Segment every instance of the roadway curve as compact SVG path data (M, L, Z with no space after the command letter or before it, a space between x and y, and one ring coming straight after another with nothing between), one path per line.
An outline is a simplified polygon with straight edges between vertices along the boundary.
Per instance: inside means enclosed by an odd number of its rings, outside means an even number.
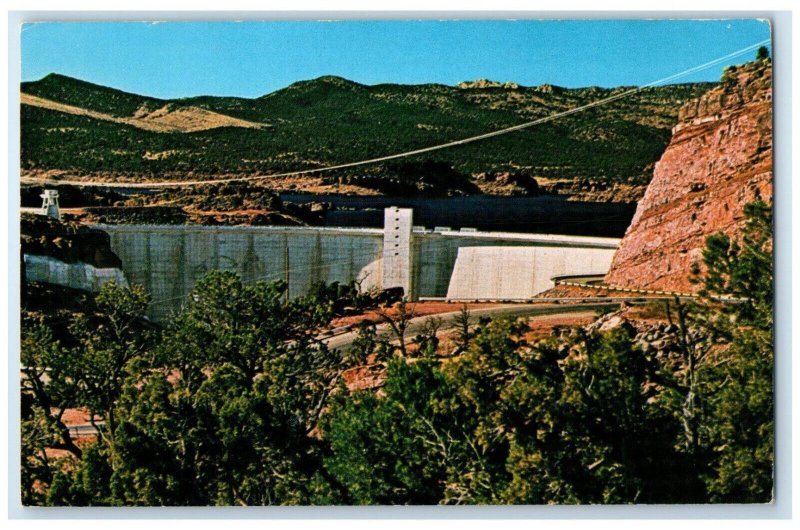
M483 309L470 310L470 325L476 324L481 317L501 318L506 317L540 317L567 314L575 316L592 316L599 310L618 307L619 303L606 301L581 303L568 305L551 303L525 304L511 304ZM457 328L453 318L461 312L459 311L416 317L411 320L406 331L406 340L410 340L420 332L427 321L432 318L439 318L443 321L438 333L444 332ZM330 349L348 350L358 335L358 331L349 331L338 335L324 339L323 341ZM377 337L383 339L390 339L394 338L388 324L377 325Z

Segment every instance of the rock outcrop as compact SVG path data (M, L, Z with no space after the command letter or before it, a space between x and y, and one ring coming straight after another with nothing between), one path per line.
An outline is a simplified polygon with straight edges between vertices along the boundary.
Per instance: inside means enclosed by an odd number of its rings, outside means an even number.
M744 205L758 198L770 202L772 195L772 66L769 58L728 69L719 85L700 98L685 105L680 111L678 124L673 128L673 138L656 166L653 177L613 260L605 282L614 286L686 292L696 291L700 286L690 283L690 271L694 263L701 264L706 239L710 234L723 233L736 237L740 234L744 221Z
M23 214L21 218L21 276L22 281L45 283L85 291L96 292L107 282L113 280L120 285L127 285L119 257L111 250L110 237L106 232L69 222L58 221L44 216ZM23 302L26 295L23 288Z
M462 81L456 86L461 89L476 89L499 88L515 90L521 87L517 83L511 82L504 82L506 83L485 79L480 79L472 81Z
M66 263L73 263L80 262L100 268L121 268L120 258L112 252L110 244L110 237L106 232L68 221L59 221L45 216L23 213L20 219L20 232L21 254L47 256Z

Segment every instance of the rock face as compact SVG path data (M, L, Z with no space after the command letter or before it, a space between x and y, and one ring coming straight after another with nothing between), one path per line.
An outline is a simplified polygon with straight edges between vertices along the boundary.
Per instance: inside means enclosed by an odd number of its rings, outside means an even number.
M671 141L655 169L653 177L613 260L605 282L614 286L688 292L700 289L689 281L692 264L702 262L702 250L709 235L721 232L735 237L740 234L744 221L744 205L758 198L770 202L772 197L772 65L768 58L727 70L720 85L683 107Z

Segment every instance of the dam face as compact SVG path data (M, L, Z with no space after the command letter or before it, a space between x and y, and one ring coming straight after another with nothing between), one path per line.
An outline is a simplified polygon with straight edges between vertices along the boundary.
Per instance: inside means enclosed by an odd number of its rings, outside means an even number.
M416 297L442 297L452 300L521 300L528 299L554 286L553 277L571 275L601 275L608 270L619 240L606 238L491 232L440 231L414 232L410 292Z
M384 229L337 228L165 226L147 225L97 225L110 235L112 250L119 256L128 283L143 285L153 297L148 315L159 322L179 311L195 283L208 272L215 269L236 272L246 283L284 279L288 284L290 298L304 295L315 282L359 282L362 289L402 287L410 300L429 297L463 300L487 299L498 300L526 299L553 286L552 277L562 275L605 274L620 240L606 238L450 230L445 228L430 230L413 226L411 209L386 208Z
M120 257L128 283L143 285L153 297L148 316L161 321L170 314L179 311L186 297L199 279L212 270L232 271L238 274L244 282L288 280L290 298L306 294L312 284L319 281L334 282L362 281L363 288L380 286L380 258L384 231L376 229L333 230L275 227L232 227L105 225L100 228L110 234L112 250Z

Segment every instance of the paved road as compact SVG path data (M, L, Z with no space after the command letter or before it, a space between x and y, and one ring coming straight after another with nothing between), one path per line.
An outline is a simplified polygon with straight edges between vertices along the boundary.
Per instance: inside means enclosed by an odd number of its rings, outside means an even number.
M524 317L547 316L581 313L587 315L593 314L597 311L609 308L616 308L620 304L607 301L573 304L569 305L548 303L528 304L511 304L483 309L476 309L470 310L470 324L476 324L481 317L501 318L506 317ZM429 315L413 318L410 322L406 331L406 339L409 340L417 335L430 318L442 318L442 325L439 330L440 333L456 328L454 317L458 315L459 311L433 315ZM348 350L357 335L357 331L351 331L324 340L330 349ZM391 331L388 324L381 324L377 326L377 337L384 339L393 338Z

